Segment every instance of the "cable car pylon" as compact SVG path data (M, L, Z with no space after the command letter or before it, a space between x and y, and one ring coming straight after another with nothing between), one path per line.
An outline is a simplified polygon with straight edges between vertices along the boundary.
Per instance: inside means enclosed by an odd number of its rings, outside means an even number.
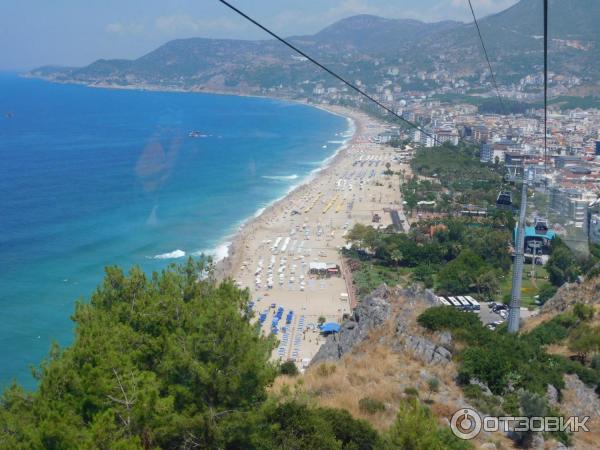
M517 225L515 240L515 250L513 266L513 274L511 296L511 300L509 304L508 325L508 333L516 333L519 331L520 323L521 291L523 273L524 259L524 249L525 227L527 196L527 183L523 180L519 217Z

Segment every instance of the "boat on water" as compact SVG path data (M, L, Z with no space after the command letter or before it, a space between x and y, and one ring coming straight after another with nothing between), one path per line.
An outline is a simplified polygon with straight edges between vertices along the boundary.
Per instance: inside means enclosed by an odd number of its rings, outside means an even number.
M208 137L208 135L201 132L202 131L195 130L193 130L189 132L188 136L192 138L201 138Z

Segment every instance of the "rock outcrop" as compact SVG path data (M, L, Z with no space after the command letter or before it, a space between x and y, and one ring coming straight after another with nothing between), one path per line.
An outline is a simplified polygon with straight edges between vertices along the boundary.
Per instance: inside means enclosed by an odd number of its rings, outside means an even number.
M565 385L564 394L566 398L562 405L563 411L569 415L581 417L585 416L596 417L600 417L600 401L593 388L587 386L581 381L577 375L573 374L566 374L564 377Z
M566 283L560 287L554 296L545 303L541 309L542 314L546 313L551 314L563 312L576 303L580 302L588 304L593 304L600 301L600 276L595 278L587 279L582 282Z
M395 328L392 336L388 336L384 339L394 351L410 353L427 364L445 364L451 361L452 354L448 349L452 340L450 333L438 333L430 339L415 331L416 307L424 305L428 307L436 304L436 298L431 292L417 288L407 288L393 291L384 284L362 300L356 309L352 317L343 324L340 333L329 336L324 344L312 360L311 364L326 361L335 361L340 359L354 347L364 341L371 331L381 326L392 317L392 300L396 300L398 312L395 321Z
M410 325L412 322L406 312L399 314L396 321L395 340L392 345L396 351L407 351L422 361L427 364L446 364L452 360L452 354L447 348L451 343L452 339L450 333L439 333L433 337L435 341L412 331Z
M371 331L382 325L391 318L392 310L391 305L389 300L392 292L386 285L382 285L362 300L355 310L353 315L343 324L339 333L329 336L312 360L311 364L324 361L333 361L341 359L341 357L366 338Z
M452 353L447 349L421 336L408 335L405 336L401 345L401 348L410 352L415 356L427 364L446 364L451 361Z

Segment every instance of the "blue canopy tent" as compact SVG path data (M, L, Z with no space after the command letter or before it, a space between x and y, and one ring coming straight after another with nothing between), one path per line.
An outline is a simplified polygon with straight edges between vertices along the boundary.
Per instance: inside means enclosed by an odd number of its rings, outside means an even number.
M332 322L328 322L330 323L325 323L320 327L320 331L324 334L337 333L340 331L341 327L339 324Z

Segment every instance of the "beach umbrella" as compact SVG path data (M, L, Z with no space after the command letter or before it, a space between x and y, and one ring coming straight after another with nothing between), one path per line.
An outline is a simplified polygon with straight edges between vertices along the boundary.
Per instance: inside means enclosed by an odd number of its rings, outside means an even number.
M338 333L342 327L338 324L333 322L328 322L330 323L324 323L320 328L321 332L326 333Z

